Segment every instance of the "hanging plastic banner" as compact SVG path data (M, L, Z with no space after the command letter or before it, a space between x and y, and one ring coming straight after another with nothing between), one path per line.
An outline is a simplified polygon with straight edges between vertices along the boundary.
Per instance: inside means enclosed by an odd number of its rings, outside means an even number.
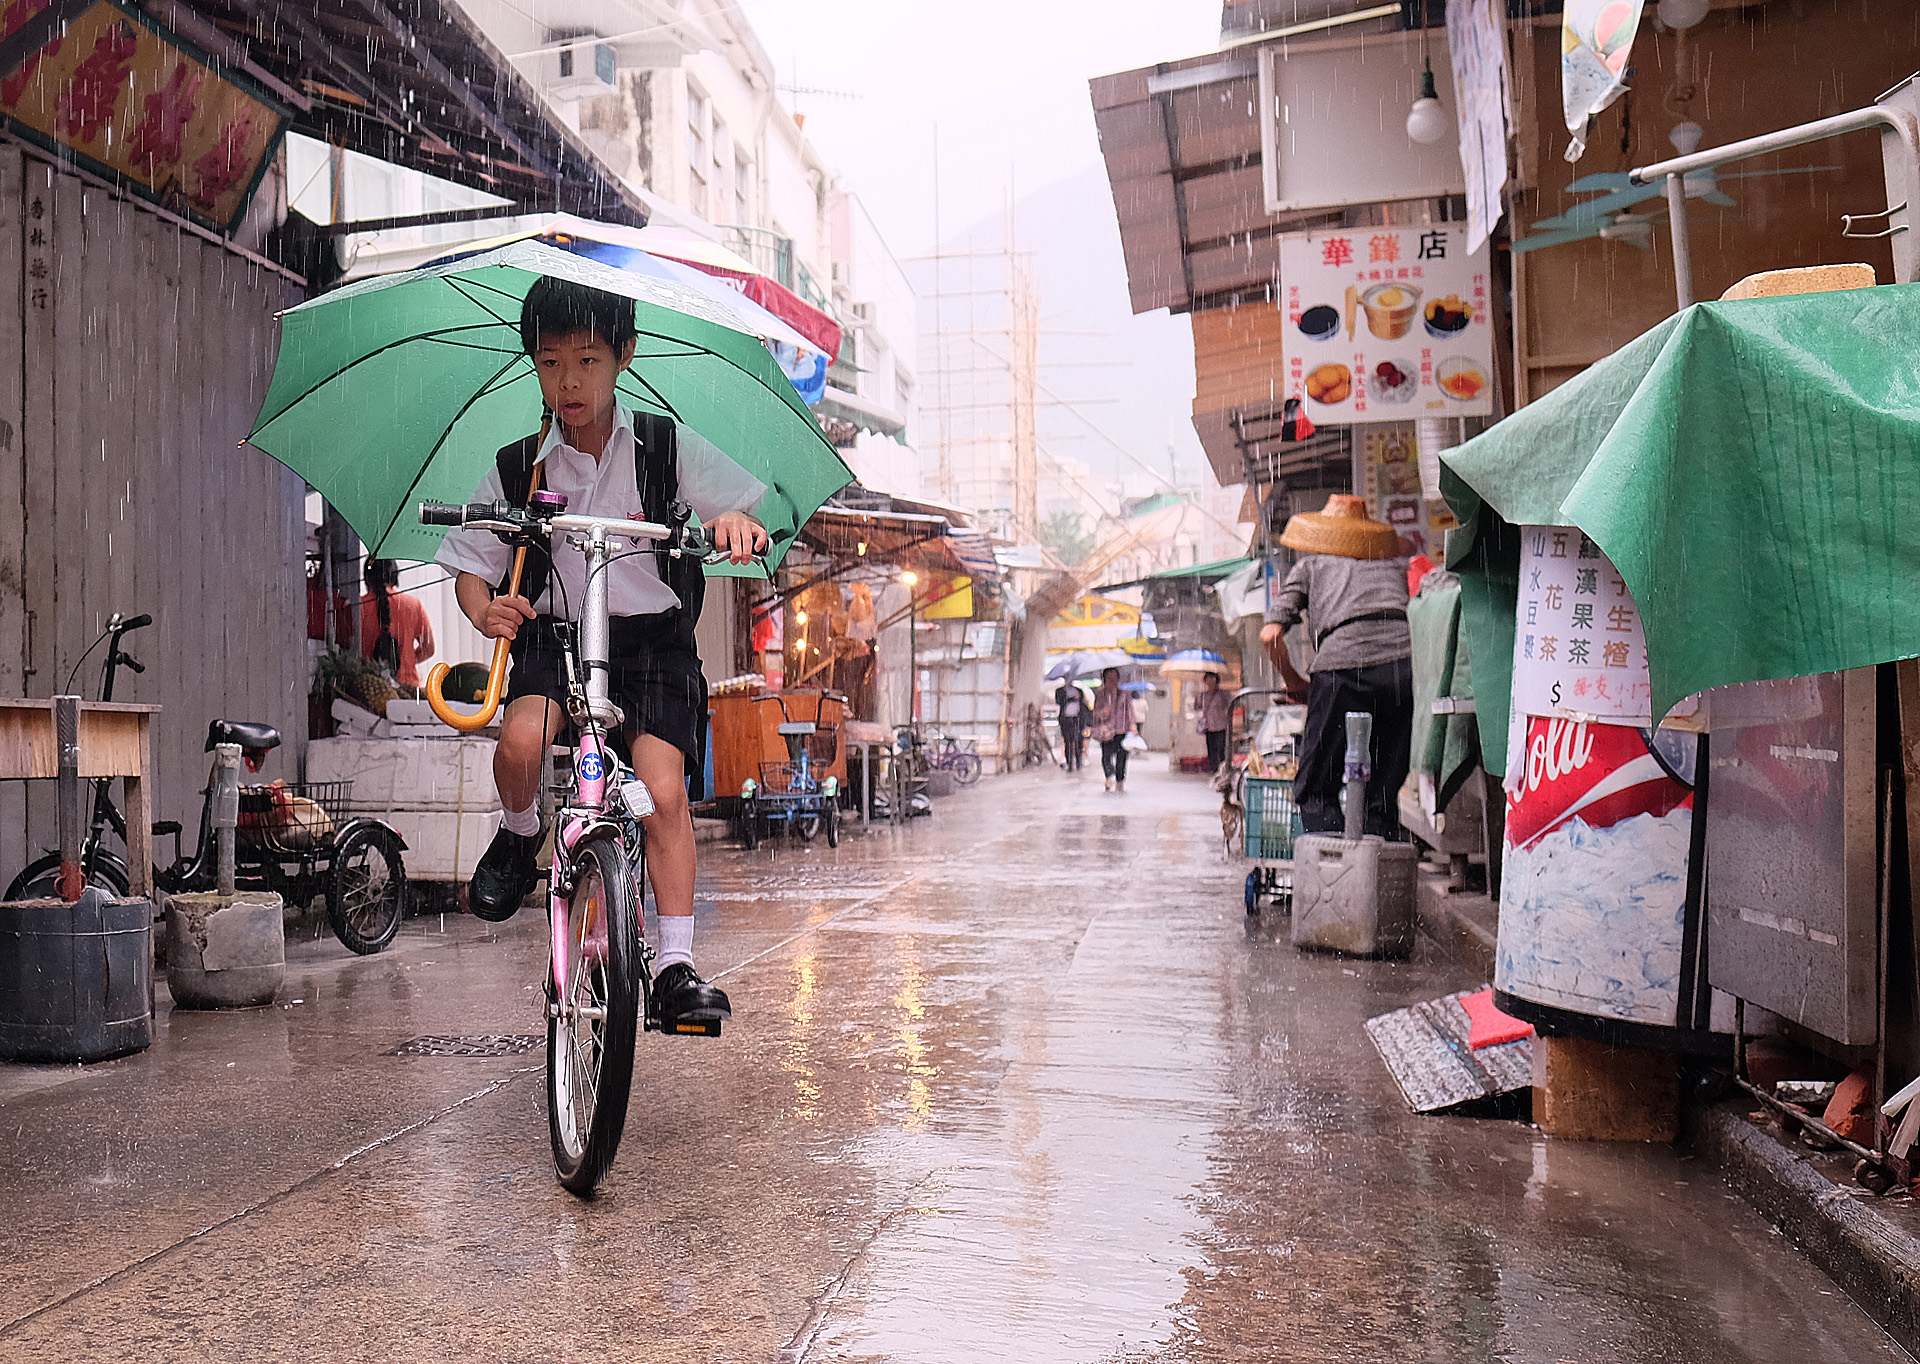
M1468 210L1468 251L1478 251L1502 216L1502 192L1508 176L1507 142L1510 119L1506 70L1505 5L1497 0L1458 0L1446 8L1448 43L1459 110L1457 119Z
M1573 163L1584 153L1589 120L1612 104L1626 89L1624 76L1641 15L1641 0L1566 0L1563 17L1562 66L1564 113L1571 139L1564 158Z

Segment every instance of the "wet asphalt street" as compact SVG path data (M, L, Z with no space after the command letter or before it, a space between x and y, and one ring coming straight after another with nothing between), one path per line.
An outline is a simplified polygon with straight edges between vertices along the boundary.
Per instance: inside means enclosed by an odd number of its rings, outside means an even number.
M700 960L731 991L738 1018L721 1040L643 1038L627 1138L600 1198L575 1201L551 1177L539 1049L502 1058L391 1055L413 1037L539 1034L542 916L531 909L497 931L472 919L413 920L386 955L356 960L329 938L291 945L288 983L273 1009L218 1015L162 1012L148 1054L84 1069L0 1067L0 1360L795 1361L1263 1361L1762 1362L1906 1359L1864 1315L1702 1166L1668 1149L1553 1143L1522 1124L1410 1116L1360 1028L1367 1016L1474 983L1426 951L1412 964L1309 957L1243 923L1239 866L1222 856L1214 798L1201 780L1140 770L1124 796L1052 771L985 780L909 828L851 837L836 851L775 840L756 854L703 846Z

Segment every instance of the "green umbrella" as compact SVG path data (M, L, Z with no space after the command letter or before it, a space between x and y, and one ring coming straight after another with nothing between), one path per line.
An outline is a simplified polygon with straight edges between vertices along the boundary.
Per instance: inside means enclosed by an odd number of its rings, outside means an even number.
M377 557L431 560L445 531L418 524L416 506L423 500L466 502L494 460L498 449L537 430L542 412L540 387L517 331L521 302L536 278L550 275L635 299L639 339L635 361L618 385L623 402L635 410L667 414L704 436L767 484L769 491L756 511L770 532L769 567L776 565L807 518L853 477L766 348L713 300L673 282L637 275L533 241L523 241L445 265L358 282L286 311L274 378L249 441L300 474L327 498Z

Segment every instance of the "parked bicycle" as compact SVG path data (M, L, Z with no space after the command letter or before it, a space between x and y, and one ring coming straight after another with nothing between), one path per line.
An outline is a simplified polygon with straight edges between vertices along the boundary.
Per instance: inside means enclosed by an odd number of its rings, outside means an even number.
M835 726L788 719L785 696L776 695L783 718L777 729L789 749L789 761L760 763L760 777L745 784L751 789L743 791L739 824L745 849L754 850L775 825L782 825L808 843L824 829L829 847L838 847L840 832L838 779L819 772L833 762L838 738Z
M406 845L396 830L378 819L347 814L351 782L277 783L242 787L235 843L236 886L276 892L289 902L304 904L324 894L330 926L343 945L361 955L379 952L395 938L407 906L408 888L402 855ZM127 826L105 780L94 781L92 819L80 851L84 882L125 897L131 883L126 859L108 840L126 844ZM172 865L153 868L153 884L168 894L215 890L217 878L215 834L211 823L215 778L211 769L202 802L196 845L190 855L181 850L182 824L169 820L152 824L153 836L175 838ZM152 625L150 614L124 619L116 613L76 665L67 682L71 689L88 654L109 640L99 699L112 702L119 670L143 673L145 667L121 647L125 635ZM239 745L249 770L256 772L282 738L276 727L258 722L215 719L209 728L205 752L227 743ZM10 900L56 896L61 859L56 849L34 859L10 883L4 895Z
M959 785L972 785L984 771L982 761L975 749L973 740L959 741L949 734L936 735L930 740L924 738L916 726L901 726L896 729L895 748L908 767L921 775L933 770L949 771Z
M654 948L644 933L646 835L642 820L654 811L652 795L610 746L625 718L608 694L609 622L607 567L626 553L654 553L654 549L615 551L617 539L662 543L671 554L710 555L711 542L677 505L675 525L567 514L565 497L539 490L524 510L504 501L458 505L424 502L418 511L423 524L490 530L509 545L545 554L556 535L586 555L586 592L577 625L562 630L568 680L566 710L577 734L570 786L560 794L549 877L550 967L547 982L547 1099L552 1152L562 1187L583 1197L593 1191L615 1158L627 1111L638 1031L665 1031L652 998ZM676 1033L719 1037L722 1023L718 1019L676 1023Z

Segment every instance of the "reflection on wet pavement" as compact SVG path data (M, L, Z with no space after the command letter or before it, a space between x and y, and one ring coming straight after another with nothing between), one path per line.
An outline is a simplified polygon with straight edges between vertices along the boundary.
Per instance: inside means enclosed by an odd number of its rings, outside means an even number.
M539 1033L542 933L535 911L495 929L467 919L417 921L384 957L353 959L329 940L291 945L288 985L274 1009L227 1015L162 1014L151 1053L87 1069L0 1067L1 1251L11 1272L0 1306L0 1359L603 1359L737 1361L1217 1360L1792 1361L1905 1357L1851 1304L1702 1167L1667 1150L1552 1143L1523 1125L1408 1115L1359 1027L1367 1016L1468 984L1442 962L1374 963L1296 954L1280 935L1248 931L1205 783L1143 771L1124 797L1045 771L985 781L904 830L879 827L832 850L774 840L757 853L704 849L700 959L734 996L738 1018L721 1041L643 1038L628 1136L602 1196L582 1204L552 1183L539 1052L493 1058L388 1055L409 1037Z

